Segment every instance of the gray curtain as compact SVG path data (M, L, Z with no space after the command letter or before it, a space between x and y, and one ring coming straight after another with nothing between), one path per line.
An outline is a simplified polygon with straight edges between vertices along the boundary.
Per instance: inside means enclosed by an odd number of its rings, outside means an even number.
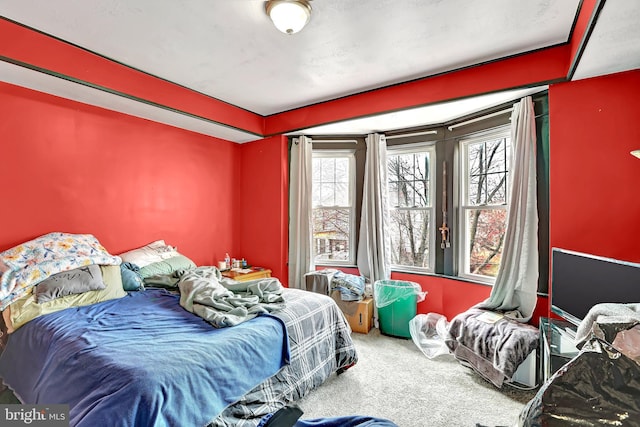
M511 140L513 155L511 178L510 201L502 258L497 276L489 298L477 307L504 311L508 317L524 322L529 321L534 311L537 300L538 268L538 227L536 181L536 132L534 106L531 97L525 97L514 105L511 118Z
M315 269L313 257L312 216L312 139L305 136L293 139L291 150L290 173L289 220L289 254L288 259L289 281L289 287L303 289L305 286L303 277L306 273Z
M367 148L365 169L359 242L357 256L357 265L361 275L365 276L372 283L378 280L390 278L390 268L387 256L389 252L390 242L388 235L385 231L389 224L387 180L387 156L385 135L380 134L369 134L366 139Z

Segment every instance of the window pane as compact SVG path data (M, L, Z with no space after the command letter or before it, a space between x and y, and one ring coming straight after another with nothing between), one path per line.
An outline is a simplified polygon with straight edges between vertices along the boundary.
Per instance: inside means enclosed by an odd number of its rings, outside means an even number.
M335 188L335 194L334 192L335 200L334 205L339 206L348 206L350 205L349 201L350 197L349 190L349 185L348 181L346 182L340 182L336 183Z
M349 255L350 217L350 209L335 209L317 208L313 210L313 237L315 260L317 262L332 260L349 261Z
M321 161L320 178L321 182L333 182L335 178L335 158L322 158Z
M481 141L480 143L476 143L468 144L468 155L469 171L471 176L480 174L484 172L484 145Z
M397 182L390 182L388 187L389 197L389 205L391 208L399 206L399 198L398 194L399 194Z
M411 178L412 162L412 158L407 155L394 155L388 157L389 169L389 173L388 171L390 181L406 181Z
M430 253L431 230L434 226L430 223L432 212L432 197L430 193L432 189L430 180L431 160L435 150L431 147L419 149L414 152L407 152L388 155L388 173L391 211L390 215L391 223L389 229L391 244L391 263L395 265L420 268L432 268Z
M349 182L349 159L344 157L334 159L335 163L335 178L337 182Z
M470 176L468 186L468 205L475 206L482 205L486 203L484 188L484 176Z
M467 144L467 163L468 167L467 186L467 204L472 206L493 205L503 205L507 203L507 181L509 161L509 138L498 138Z
M428 153L423 152L421 153L417 153L413 155L414 159L414 163L416 174L416 178L423 181L428 179L429 173L429 157Z
M398 207L405 207L412 206L412 200L410 192L409 186L406 181L402 181L397 183L398 189Z
M494 173L486 176L487 184L487 204L497 205L506 203L506 173Z
M312 193L313 207L312 218L313 246L314 259L317 264L336 264L355 263L355 256L351 248L353 223L355 219L353 203L354 192L353 181L354 154L350 151L327 151L319 150L313 152L313 184Z
M398 210L391 210L390 220L391 219L390 233L391 245L391 263L397 265L420 267L429 267L429 243L430 239L429 232L429 211L425 210Z
M469 269L468 273L482 275L490 277L496 277L502 253L504 236L506 227L506 209L474 209L467 211L467 242L469 250Z
M429 192L429 170L430 152L418 152L414 153L388 156L388 171L389 189L391 201L391 206L408 207L429 207L431 203Z
M350 182L350 157L317 157L313 159L313 206L350 206L351 195Z
M506 160L506 138L502 138L486 142L487 157L487 172L496 172L505 171L507 167Z
M428 188L428 181L416 181L414 187L414 206L419 207L428 207L430 204L430 200Z
M335 206L335 188L333 183L323 183L319 185L320 201L320 206Z
M322 160L322 159L314 157L312 160L312 179L314 184L317 183L321 182Z

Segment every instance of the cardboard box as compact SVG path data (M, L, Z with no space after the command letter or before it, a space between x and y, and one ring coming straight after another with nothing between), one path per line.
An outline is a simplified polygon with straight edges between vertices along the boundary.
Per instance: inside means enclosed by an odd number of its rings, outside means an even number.
M366 298L358 302L352 301L342 301L339 291L332 291L331 296L336 302L339 307L344 314L353 332L355 332L367 334L372 329L373 311L373 302L372 298Z

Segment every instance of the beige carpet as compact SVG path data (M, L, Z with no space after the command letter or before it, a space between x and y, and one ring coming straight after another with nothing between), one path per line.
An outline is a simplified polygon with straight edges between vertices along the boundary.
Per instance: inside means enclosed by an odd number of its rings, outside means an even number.
M381 335L376 328L367 335L353 333L353 338L358 351L359 359L358 364L339 376L334 375L324 384L298 403L304 412L301 419L349 415L365 415L389 419L401 427L443 426L450 427L464 426L474 427L478 424L485 426L512 426L516 424L519 414L523 407L534 395L535 391L522 391L506 386L499 390L468 368L462 366L449 354L430 360L409 340Z

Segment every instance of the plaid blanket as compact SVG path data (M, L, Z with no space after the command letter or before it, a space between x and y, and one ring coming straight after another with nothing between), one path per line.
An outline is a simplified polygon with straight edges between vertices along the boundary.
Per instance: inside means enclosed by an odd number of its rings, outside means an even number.
M228 407L211 423L209 427L256 427L263 417L278 410L289 403L297 401L322 384L334 372L344 370L357 362L357 354L350 335L351 330L342 313L335 303L329 296L296 289L285 288L283 294L287 308L271 314L280 318L284 321L290 341L290 364L282 368L278 373L255 388L234 404Z

